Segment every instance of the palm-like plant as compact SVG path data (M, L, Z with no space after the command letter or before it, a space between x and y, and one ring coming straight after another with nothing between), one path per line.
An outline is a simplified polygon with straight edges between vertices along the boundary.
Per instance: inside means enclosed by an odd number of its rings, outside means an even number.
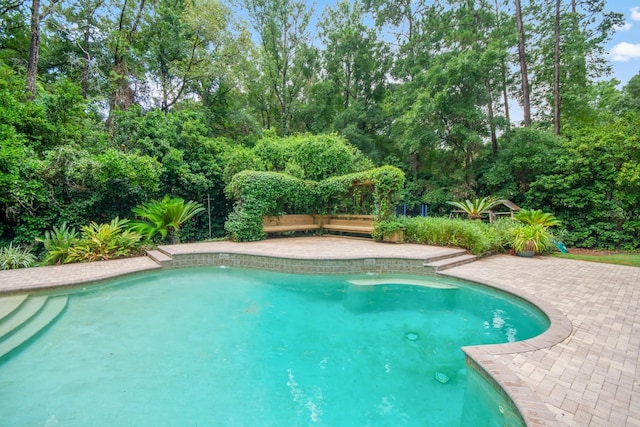
M530 224L516 227L513 230L513 240L512 247L516 253L524 253L528 252L538 254L544 253L552 247L552 236L546 227L540 224Z
M87 262L112 259L130 255L136 248L142 236L135 232L126 228L129 221L125 219L121 220L117 217L108 224L98 224L92 221L89 225L81 227L82 235L68 248L68 255L63 262L67 263L72 262Z
M483 199L477 198L473 200L466 199L465 201L452 201L446 202L451 205L463 211L467 214L469 219L480 219L482 215L500 203L502 200L491 197L484 197Z
M132 209L133 214L143 219L139 220L131 221L130 226L131 229L143 235L149 240L159 233L163 240L168 239L170 243L175 244L180 243L179 236L180 228L182 224L204 210L201 204L193 201L186 202L180 198L173 198L166 196L161 200L155 200L138 206Z
M74 227L69 227L65 221L59 228L54 227L52 231L46 231L43 237L36 238L37 241L42 242L47 253L44 260L45 264L60 264L64 263L68 256L70 247L78 240L78 234Z
M538 224L544 227L548 227L560 225L561 221L557 219L554 215L550 213L546 213L541 210L526 210L524 209L514 215L515 219L525 224L530 225Z

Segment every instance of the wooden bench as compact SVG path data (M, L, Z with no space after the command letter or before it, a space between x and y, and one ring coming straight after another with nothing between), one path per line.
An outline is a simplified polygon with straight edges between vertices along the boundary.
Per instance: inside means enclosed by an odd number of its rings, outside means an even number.
M276 216L263 216L263 231L266 233L273 233L295 231L319 230L321 227L321 217L315 215L287 214L288 215Z
M372 234L374 223L374 215L344 215L331 215L324 218L322 225L322 230L360 234Z

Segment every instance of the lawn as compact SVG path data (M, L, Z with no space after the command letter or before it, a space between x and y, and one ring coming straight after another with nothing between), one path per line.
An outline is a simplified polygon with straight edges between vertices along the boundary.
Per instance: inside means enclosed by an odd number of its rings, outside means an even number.
M591 254L585 253L571 253L571 249L569 254L555 253L552 255L561 258L605 263L640 267L640 253L612 253L595 252Z

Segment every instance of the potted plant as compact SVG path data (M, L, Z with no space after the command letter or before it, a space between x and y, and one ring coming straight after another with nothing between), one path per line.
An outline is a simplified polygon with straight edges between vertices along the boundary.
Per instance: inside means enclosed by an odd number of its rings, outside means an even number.
M552 247L552 236L546 227L540 224L531 224L513 228L512 247L516 254L520 256L531 256L543 253Z
M391 219L387 220L381 221L375 223L372 235L375 240L380 241L399 243L404 242L404 233L406 228L404 222L398 219Z

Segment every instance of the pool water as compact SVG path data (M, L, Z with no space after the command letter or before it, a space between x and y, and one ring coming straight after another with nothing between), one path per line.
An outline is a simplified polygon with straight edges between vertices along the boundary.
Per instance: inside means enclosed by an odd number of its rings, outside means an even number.
M74 292L63 315L34 341L0 360L0 423L9 426L401 426L460 426L468 374L460 346L521 340L536 336L549 326L545 317L526 303L507 300L495 291L446 279L401 275L361 275L335 276L299 275L243 269L214 267L152 273L116 280L107 285Z

